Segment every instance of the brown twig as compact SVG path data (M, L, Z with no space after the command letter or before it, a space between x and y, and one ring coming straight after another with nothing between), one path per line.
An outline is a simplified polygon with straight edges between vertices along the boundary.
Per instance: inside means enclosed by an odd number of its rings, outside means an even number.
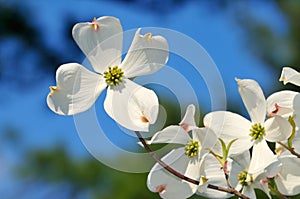
M277 142L280 146L281 144L281 146L289 151L290 151L290 153L294 155L298 158L300 158L300 154L295 151L294 148L291 148L287 146L283 143L281 142Z
M213 185L209 184L208 183L208 188L214 189L216 190L225 192L233 194L239 197L239 198L246 199L250 199L250 198L244 195L238 191L233 188L226 188Z
M198 180L192 179L180 173L169 166L164 162L154 153L141 135L140 132L136 131L135 132L136 134L139 140L140 140L144 147L147 151L157 163L158 163L164 168L171 173L179 178L194 184L199 185L200 183ZM243 199L251 199L238 191L231 187L230 188L226 188L208 184L208 188L233 194Z

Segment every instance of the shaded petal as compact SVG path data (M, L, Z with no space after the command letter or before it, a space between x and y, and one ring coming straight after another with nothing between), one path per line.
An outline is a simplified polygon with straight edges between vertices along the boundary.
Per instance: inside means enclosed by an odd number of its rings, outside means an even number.
M197 140L201 143L199 143L200 156L202 157L204 154L209 152L208 149L212 149L214 145L215 145L218 140L216 135L212 129L208 128L198 128L192 130L193 140Z
M47 95L47 103L50 109L54 112L61 115L71 115L86 111L92 106L100 94L107 86L102 76L92 72L88 70L79 64L73 63L69 63L60 66L57 70L56 74L56 78L57 86L50 87L51 92Z
M191 104L187 107L186 112L182 120L179 124L179 125L183 127L187 132L193 129L198 128L195 122L195 106L192 104Z
M300 173L299 171L300 159L292 155L291 156L279 157L280 162L282 163L282 167L280 173L275 177L275 181L279 191L284 195L290 195L288 196L299 194L300 192Z
M274 142L283 141L288 139L292 132L292 128L288 120L280 116L275 115L271 118L267 119L264 125L266 129L265 136L264 136L266 140L270 142Z
M249 174L254 174L259 173L263 171L269 166L275 162L278 161L276 155L273 154L267 143L264 139L259 140L261 141L256 141L253 146L252 155L248 171Z
M295 96L293 104L294 112L295 116L296 114L295 121L297 126L300 127L300 94L299 94Z
M163 198L178 199L187 198L193 195L196 191L198 186L196 185L180 179L167 171L161 167L157 162L148 174L147 185L152 192L156 192L160 191L160 196ZM180 148L173 150L161 159L164 161L164 162L177 171L183 174L187 171L191 169L190 165L190 159L184 154L185 152L184 148ZM199 179L199 175L200 165L196 165L199 169L195 173L191 173L188 177L198 180Z
M222 138L225 142L225 143L229 143L232 140L238 138L238 140L233 143L230 149L229 153L232 154L238 154L243 152L247 150L252 147L253 143L252 141L252 137L249 136L251 126L251 122L239 115L231 112L225 111L215 111L217 112L212 112L208 114L204 117L204 124L205 126L210 128L215 132L218 137Z
M252 122L255 123L263 123L265 119L266 115L266 102L265 97L261 88L257 82L253 80L249 79L245 79L241 80L242 79L236 79L236 80L238 84L238 89L245 106L250 116Z
M112 118L118 123L128 129L138 131L149 131L149 125L154 123L157 117L159 108L158 99L155 93L151 90L141 86L128 79L124 79L118 86L109 86L107 93L104 103L104 108L108 115Z
M298 86L300 86L300 73L297 71L289 67L283 67L280 79L279 80L279 81L283 81L283 83L284 85L288 83L290 83L294 84Z
M271 95L267 98L267 111L268 115L275 115L288 116L293 114L293 102L296 95L300 93L292 91L284 90L286 91L282 91L276 92Z
M96 21L90 22L78 23L73 27L72 34L74 39L80 48L84 53L87 57L91 63L95 71L99 73L103 73L109 66L116 66L120 64L122 55L122 39L123 41L122 28L119 19L109 16L99 17Z
M181 144L186 145L191 139L189 135L184 130L181 126L173 125L171 125L160 131L154 134L152 138L148 143L148 144L159 143L170 143Z
M152 37L150 33L144 35L140 35L140 28L136 32L135 36L127 54L120 66L124 71L124 75L128 78L144 75L150 74L155 72L165 65L168 59L169 53L169 49L168 44L165 38L161 36L154 36Z
M247 196L252 199L256 199L256 195L254 190L252 186L244 186L243 191L242 189L242 194L246 195Z
M222 167L220 163L213 155L210 154L206 156L203 164L205 172L205 178L209 179L208 180L207 183L210 184L217 185L221 187L226 187L228 186L225 177L224 173L221 167ZM199 186L197 193L197 195L200 195L209 198L227 198L231 196L233 195L231 194L208 188L203 191L201 186L200 188Z

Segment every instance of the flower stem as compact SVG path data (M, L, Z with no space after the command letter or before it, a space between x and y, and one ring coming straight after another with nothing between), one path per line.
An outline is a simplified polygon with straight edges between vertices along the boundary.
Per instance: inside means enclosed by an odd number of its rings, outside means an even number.
M201 183L197 180L195 180L185 176L182 174L178 172L169 166L158 157L151 149L144 139L141 135L140 132L136 131L135 132L136 134L139 139L142 143L144 147L147 151L152 157L156 162L157 162L163 167L171 173L180 178L194 184L198 185Z
M282 199L289 199L287 197L282 194L277 190L273 188L273 187L269 185L268 187L271 191L277 195Z
M164 168L171 173L179 178L194 184L198 185L201 183L197 180L195 180L188 177L180 173L169 166L158 157L151 149L142 136L139 131L135 131L136 134L139 140L140 140L144 147L147 151L157 163L158 163ZM243 199L251 199L238 191L231 187L229 188L220 187L215 185L208 184L208 188L233 194Z
M250 199L250 198L244 195L235 189L233 188L226 188L213 185L209 184L208 183L208 188L214 189L216 190L225 192L233 194L240 198L245 199Z
M295 151L294 148L291 148L286 145L285 144L281 142L277 142L280 146L281 144L281 146L289 151L290 151L290 153L296 156L298 157L296 158L300 158L300 154Z

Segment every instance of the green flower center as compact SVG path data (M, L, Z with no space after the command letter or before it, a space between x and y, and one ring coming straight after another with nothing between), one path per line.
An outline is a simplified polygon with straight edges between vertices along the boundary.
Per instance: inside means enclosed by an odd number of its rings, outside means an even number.
M241 172L238 174L238 179L239 183L243 186L247 186L248 184L246 181L248 172L246 171L248 170L245 170Z
M121 68L118 68L118 66L113 66L115 67L110 67L109 66L108 71L104 72L104 76L105 80L106 81L108 85L112 86L116 86L117 85L122 81L124 74L124 73Z
M249 135L253 137L255 141L256 140L260 140L263 136L265 133L265 129L260 123L256 123L254 124L253 124L250 130L251 133Z
M198 141L191 140L186 144L185 148L186 152L185 153L189 158L190 156L190 158L198 155L199 147L199 145Z

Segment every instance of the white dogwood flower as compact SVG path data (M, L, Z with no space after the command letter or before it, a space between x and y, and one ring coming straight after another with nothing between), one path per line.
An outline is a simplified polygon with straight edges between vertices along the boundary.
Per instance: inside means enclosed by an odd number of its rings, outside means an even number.
M290 83L294 84L298 86L300 86L300 73L292 68L288 67L283 67L281 75L279 81L282 81L284 85L288 83Z
M266 140L270 142L274 142L286 140L292 134L292 129L288 121L284 118L278 115L274 115L273 117L266 119L266 114L267 110L266 105L266 100L260 86L253 80L247 79L243 80L237 79L240 94L252 121L250 121L239 115L228 111L218 111L207 114L204 118L204 125L213 129L216 133L221 138L227 143L236 138L238 138L232 145L228 154L238 154L247 150L253 146L253 153L257 153L258 160L257 164L251 164L248 171L250 173L256 173L264 169L269 163L274 161L276 157L269 148L266 142Z
M252 199L256 199L256 195L254 189L256 188L260 189L265 192L268 196L270 198L271 198L268 187L269 179L273 177L280 171L281 167L281 162L276 159L275 158L272 162L271 160L267 165L266 164L264 170L259 171L254 173L250 173L249 171L253 164L255 165L259 164L260 158L261 157L259 153L261 153L262 152L255 150L257 151L253 151L252 156L250 161L250 154L248 153L244 153L234 158L233 158L235 163L236 162L244 169L240 171L238 175L234 176L235 175L230 175L230 180L234 180L231 178L237 178L239 183L237 184L235 188L236 190L240 190L242 189L241 193L247 196ZM265 147L268 147L267 143L265 143Z
M200 181L200 185L198 185L188 182L177 177L167 171L160 165L156 163L149 173L147 183L149 189L153 192L158 192L162 198L178 199L187 198L193 195L197 190L199 186L202 186L206 179L200 176L204 174L202 164L203 157L208 153L207 149L212 147L217 142L217 138L214 132L208 128L198 128L192 127L192 137L188 133L190 127L186 128L191 124L195 124L194 117L195 107L192 105L189 106L183 120L179 123L187 125L175 125L169 126L155 134L149 142L150 144L159 143L169 143L178 144L179 148L174 149L162 158L165 163L174 169L187 177Z
M60 66L56 73L56 78L57 86L50 86L50 92L47 98L47 103L50 109L58 114L65 115L71 115L86 111L93 105L100 94L107 88L106 97L104 103L105 110L110 117L126 128L139 131L148 131L149 125L155 122L158 114L158 98L154 92L135 83L131 79L138 76L150 74L157 71L167 62L169 54L168 48L168 44L165 38L161 36L153 36L149 33L144 35L140 34L141 29L137 30L127 55L121 63L123 39L122 29L119 19L107 16L98 18L98 19L94 18L93 22L79 23L74 26L72 32L73 38L89 60L95 72L90 71L81 65L76 63L69 63Z

